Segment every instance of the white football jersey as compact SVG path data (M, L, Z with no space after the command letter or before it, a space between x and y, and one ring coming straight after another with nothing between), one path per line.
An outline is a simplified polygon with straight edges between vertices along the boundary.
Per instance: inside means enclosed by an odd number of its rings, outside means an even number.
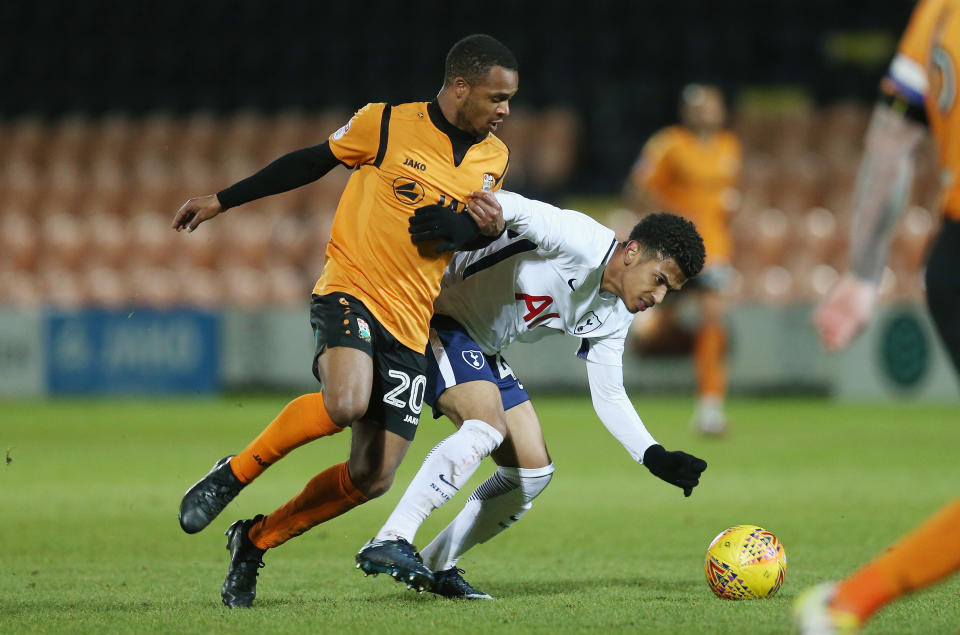
M442 279L441 292L435 302L435 313L450 316L463 326L487 355L500 352L514 341L533 342L548 334L565 333L582 339L577 355L587 360L606 365L621 366L625 338L634 316L616 295L600 290L603 271L617 244L613 231L583 214L572 210L565 210L503 190L495 194L502 208L507 232L484 249L455 254Z

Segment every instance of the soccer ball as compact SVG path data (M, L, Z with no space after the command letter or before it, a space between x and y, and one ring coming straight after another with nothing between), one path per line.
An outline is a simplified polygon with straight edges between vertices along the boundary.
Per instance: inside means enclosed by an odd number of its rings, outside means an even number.
M772 533L756 525L737 525L726 530L715 537L708 547L705 560L705 571L707 582L713 592L720 598L737 600L769 598L776 594L783 582L787 569L787 563L784 547Z

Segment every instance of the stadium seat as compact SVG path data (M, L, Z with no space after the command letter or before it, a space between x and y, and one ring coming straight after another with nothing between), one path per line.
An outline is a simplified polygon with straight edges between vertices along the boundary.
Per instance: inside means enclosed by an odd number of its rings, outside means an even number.
M86 296L90 304L101 308L114 309L119 309L127 306L129 300L132 295L132 291L127 286L122 273L115 269L104 265L95 265L86 269L83 274L83 283L86 288Z
M3 255L5 261L4 270L8 268L19 271L29 271L36 267L39 255L40 242L35 222L24 211L14 208L7 208L0 218L0 251Z
M23 309L32 309L44 307L47 300L39 286L39 278L32 273L5 267L0 267L0 307Z

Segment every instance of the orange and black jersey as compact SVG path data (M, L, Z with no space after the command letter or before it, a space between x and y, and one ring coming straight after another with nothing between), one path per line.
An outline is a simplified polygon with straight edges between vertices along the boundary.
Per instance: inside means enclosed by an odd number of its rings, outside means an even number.
M440 280L451 254L435 255L430 246L420 250L409 240L408 219L419 206L437 203L462 211L466 195L477 189L498 190L508 167L508 148L492 134L478 139L449 124L435 101L397 105L367 104L324 143L285 154L257 173L217 193L224 209L311 183L339 164L355 169L339 202L327 248L324 268L313 292L319 295L339 291L356 296L400 342L418 352L425 350L433 300L439 292Z
M492 133L479 140L450 125L435 102L417 102L392 106L380 103L369 104L357 112L347 124L329 136L329 147L336 160L355 169L341 197L326 250L324 267L313 293L345 292L359 299L386 329L405 345L416 351L425 350L434 300L440 289L440 280L452 254L434 254L432 247L418 248L410 239L407 222L417 208L429 204L447 205L462 212L467 194L480 189L498 190L508 167L508 149Z
M960 68L960 0L921 0L915 8L882 87L883 91L908 113L921 115L917 119L925 119L937 144L940 164L944 171L945 192L944 211L949 218L960 221L960 108L958 104L958 72Z
M635 174L638 184L652 194L659 205L694 222L704 241L709 265L730 262L732 255L732 242L729 231L727 202L730 190L736 187L740 172L742 151L739 140L732 132L721 130L704 139L682 126L670 126L660 131L648 140L643 149Z

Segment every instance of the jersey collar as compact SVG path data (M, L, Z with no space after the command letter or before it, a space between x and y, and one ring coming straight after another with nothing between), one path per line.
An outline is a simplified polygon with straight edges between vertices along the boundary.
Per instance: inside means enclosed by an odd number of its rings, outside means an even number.
M447 136L450 140L452 145L455 165L459 166L470 147L475 144L480 143L484 139L475 137L471 134L464 131L451 124L444 116L436 99L435 99L428 103L427 109L430 119L434 126Z
M602 274L610 260L619 242L614 238L611 243L606 254L601 262L600 269L601 273L600 280L597 291L598 295L603 299L608 300L616 296L612 293L601 289L600 286L602 283Z

